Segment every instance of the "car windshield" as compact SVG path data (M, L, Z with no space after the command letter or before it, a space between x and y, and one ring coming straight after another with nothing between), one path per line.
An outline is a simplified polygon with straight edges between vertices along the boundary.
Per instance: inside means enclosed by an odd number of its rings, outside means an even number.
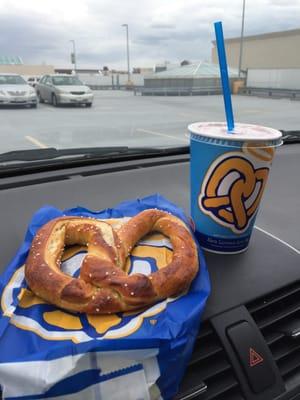
M71 77L65 76L58 76L56 77L52 77L52 81L55 86L70 85L70 86L74 85L83 85L83 83L75 76L69 76Z
M0 75L0 85L19 85L26 84L26 82L21 76L15 75Z
M0 0L0 20L3 33L0 37L0 114L1 118L0 169L14 166L22 174L24 165L36 161L48 163L49 159L61 166L73 158L116 158L127 151L128 159L139 151L150 158L156 151L189 151L190 145L189 125L196 122L223 122L228 129L225 108L214 22L222 21L228 70L228 85L230 89L234 124L252 124L273 128L283 132L285 141L297 145L300 133L300 52L300 0L235 0L228 2L221 0L182 0L164 1L128 0L125 8L120 0L80 0L71 4L57 0L34 1ZM26 84L31 85L26 88L5 88L5 85Z

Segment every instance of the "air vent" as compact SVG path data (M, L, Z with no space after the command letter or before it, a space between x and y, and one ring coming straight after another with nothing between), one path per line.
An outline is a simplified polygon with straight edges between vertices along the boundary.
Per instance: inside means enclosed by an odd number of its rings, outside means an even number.
M247 305L247 307L262 333L273 355L274 359L277 364L288 391L299 385L300 377L300 282L298 281L253 302Z
M202 325L196 341L192 357L188 366L178 394L175 399L178 400L189 400L193 399L206 400L244 400L237 380L229 362L226 357L225 352L216 334L210 324L207 322Z

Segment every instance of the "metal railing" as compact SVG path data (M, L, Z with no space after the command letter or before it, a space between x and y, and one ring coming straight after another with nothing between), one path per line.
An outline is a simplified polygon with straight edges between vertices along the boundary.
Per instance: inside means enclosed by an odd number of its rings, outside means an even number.
M240 88L238 94L252 96L266 97L277 98L289 98L292 100L300 100L300 89L287 89L271 88L249 87L242 87L244 88Z
M135 95L139 94L143 95L162 96L170 96L175 95L179 96L184 95L210 95L221 94L222 92L221 87L195 87L189 88L181 87L175 88L177 87L171 88L153 88L139 87L135 87L134 92Z
M88 83L87 85L90 89L95 90L128 90L132 91L140 89L139 88L139 86L130 86L123 84L125 85L106 85L90 84Z

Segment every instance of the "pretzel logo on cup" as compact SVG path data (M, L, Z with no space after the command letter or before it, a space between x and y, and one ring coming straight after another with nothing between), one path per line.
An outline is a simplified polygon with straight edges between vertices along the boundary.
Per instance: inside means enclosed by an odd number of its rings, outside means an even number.
M251 157L256 159L260 161L271 162L273 162L272 161L274 157L275 151L274 147L268 146L263 146L261 143L257 142L245 142L242 149L243 152Z
M243 148L244 152L229 152L217 158L211 165L205 175L198 201L200 209L207 215L220 225L227 227L235 233L241 234L246 231L252 218L255 214L258 208L267 180L269 172L269 168L265 166L267 161L260 158L261 164L259 168L255 168L251 159L258 158L251 154L252 158L246 156L246 152Z

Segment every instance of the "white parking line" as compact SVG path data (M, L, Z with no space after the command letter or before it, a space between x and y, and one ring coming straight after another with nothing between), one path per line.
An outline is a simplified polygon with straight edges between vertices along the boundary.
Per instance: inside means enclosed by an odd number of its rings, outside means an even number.
M300 254L300 250L297 249L288 243L284 241L276 236L265 230L255 225L254 228L262 232L276 240L280 242L291 249L298 254Z
M188 139L186 139L178 137L173 136L159 132L151 131L153 130L148 130L140 128L137 128L136 131L141 132L158 136L170 138L174 140L177 140L182 141L186 143L188 142Z
M24 137L26 138L26 139L35 145L40 148L47 148L49 147L37 139L31 136L28 135Z

